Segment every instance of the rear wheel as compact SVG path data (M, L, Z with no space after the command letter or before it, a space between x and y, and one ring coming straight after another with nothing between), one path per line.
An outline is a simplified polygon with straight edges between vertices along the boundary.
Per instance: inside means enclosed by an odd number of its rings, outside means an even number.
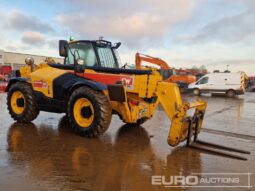
M109 127L112 115L112 111L110 103L107 97L103 93L95 91L90 88L86 87L80 87L74 91L70 97L68 104L68 117L71 124L74 129L74 131L80 135L88 137L96 137L99 135L104 133Z
M32 121L38 116L39 112L37 105L36 100L33 94L33 91L30 85L26 83L22 82L17 82L11 86L8 92L7 98L7 102L8 108L10 114L13 119L19 122L30 122Z
M197 96L201 94L200 90L196 88L196 89L193 90L193 94Z
M227 97L230 97L231 98L235 96L236 94L237 93L233 90L228 90L226 93Z

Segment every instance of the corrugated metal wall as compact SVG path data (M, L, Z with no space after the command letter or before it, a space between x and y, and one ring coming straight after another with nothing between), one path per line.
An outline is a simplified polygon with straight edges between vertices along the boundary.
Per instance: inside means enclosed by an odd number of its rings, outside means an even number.
M34 58L35 64L39 64L45 61L45 60L47 56L32 55L28 54L16 53L12 52L8 52L2 51L0 49L0 66L4 64L4 65L8 65L12 66L13 70L16 70L25 65L25 58L30 57ZM64 58L59 58L53 57L53 58L56 62L63 63Z

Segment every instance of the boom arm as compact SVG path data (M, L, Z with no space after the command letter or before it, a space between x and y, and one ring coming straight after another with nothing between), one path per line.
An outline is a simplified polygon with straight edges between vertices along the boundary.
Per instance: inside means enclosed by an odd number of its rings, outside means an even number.
M170 68L166 62L159 58L157 58L146 55L138 53L136 53L135 61L136 63L136 69L141 69L142 67L141 65L142 61L143 61L154 64L159 66L163 69L170 69Z
M198 129L200 130L202 126L203 120L204 115L206 107L206 102L200 100L190 103L183 103L182 100L179 89L177 85L173 83L163 82L158 82L157 90L156 93L162 106L164 109L167 115L171 121L171 125L168 136L168 144L172 146L176 146L177 145L181 142L187 139L188 135L188 133L189 123L192 122L192 126L194 131L196 125L198 125ZM194 108L195 110L194 115L191 117L187 115L187 110ZM199 119L197 120L194 119Z

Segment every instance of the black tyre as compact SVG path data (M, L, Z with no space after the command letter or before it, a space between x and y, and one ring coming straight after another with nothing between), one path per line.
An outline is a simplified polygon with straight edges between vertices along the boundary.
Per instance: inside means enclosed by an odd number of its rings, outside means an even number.
M88 137L96 137L105 132L108 128L110 124L112 116L112 109L109 101L107 97L102 93L91 89L87 87L80 87L73 92L70 97L68 104L68 117L72 127L77 134Z
M193 89L193 94L197 96L199 96L201 93L199 89L198 88L194 88L196 89Z
M232 98L236 96L236 92L233 90L228 90L226 93L227 97L228 97Z
M19 122L23 122L27 123L32 121L38 116L39 112L35 97L34 96L32 88L28 83L21 82L17 82L11 86L8 92L7 99L7 104L9 112L11 116L15 121Z

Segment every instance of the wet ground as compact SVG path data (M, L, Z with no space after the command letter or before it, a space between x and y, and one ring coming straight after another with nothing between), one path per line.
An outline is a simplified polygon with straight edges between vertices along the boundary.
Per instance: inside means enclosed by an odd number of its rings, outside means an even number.
M140 127L127 127L115 116L113 117L111 125L107 132L100 139L88 139L77 136L71 131L64 115L41 112L38 118L31 124L22 125L15 123L8 114L6 107L6 95L0 93L0 190L6 191L63 190L109 190L113 191L126 190L212 190L209 188L167 188L162 185L152 185L151 177L155 175L162 175L167 177L179 175L187 176L193 173L255 173L255 93L248 93L244 96L239 96L239 98L231 99L220 97L203 96L202 98L207 101L208 105L203 130L199 135L201 139L251 151L247 161L243 161L215 155L206 152L185 147L185 143L175 148L170 147L166 141L170 122L162 110L158 109L153 119L147 122ZM221 188L213 188L213 190L247 190L247 188ZM254 174L249 181L255 186ZM185 99L191 100L195 98L186 95ZM248 177L242 176L241 181L245 182ZM254 187L249 189L254 190Z

